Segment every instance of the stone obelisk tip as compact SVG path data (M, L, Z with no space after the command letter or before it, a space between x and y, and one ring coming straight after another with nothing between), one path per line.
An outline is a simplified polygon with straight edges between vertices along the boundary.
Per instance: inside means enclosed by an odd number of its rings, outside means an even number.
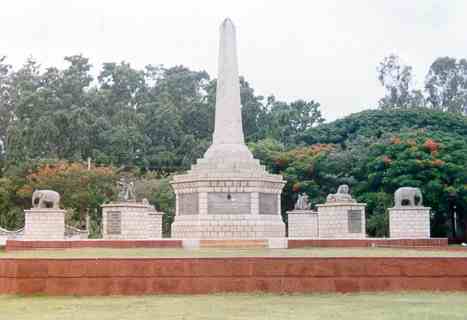
M219 158L228 157L233 160L251 159L252 156L245 144L242 125L242 119L240 103L240 89L237 56L236 39L236 32L235 27L231 19L226 18L220 26L218 70L215 115L215 127L212 144L205 156L209 158Z

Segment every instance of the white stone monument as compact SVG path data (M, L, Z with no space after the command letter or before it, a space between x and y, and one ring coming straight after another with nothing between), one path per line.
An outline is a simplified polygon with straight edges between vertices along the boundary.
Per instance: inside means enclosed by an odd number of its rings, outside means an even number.
M288 238L318 238L319 234L318 229L318 212L311 210L311 207L308 201L308 196L305 194L299 195L293 211L287 211L288 217Z
M394 208L389 208L389 220L390 238L400 238L425 239L430 238L430 208L422 205L423 200L421 192L418 188L403 187L395 191L395 204Z
M67 211L59 209L60 196L57 192L50 190L35 190L33 194L32 201L33 208L29 210L25 210L25 222L23 240L63 240L65 237L65 212Z
M185 174L175 176L171 182L176 195L176 214L172 229L172 238L227 239L285 237L285 226L281 218L280 194L285 183L281 176L267 173L258 160L254 159L244 141L240 103L240 92L237 60L235 27L230 19L226 19L220 26L220 39L215 117L215 127L212 144L201 159Z
M155 208L146 202L123 202L111 203L102 205L102 234L104 239L121 240L162 239L162 219L163 213L157 212Z
M366 204L362 203L358 203L350 196L348 185L341 185L338 189L337 193L328 195L326 203L317 205L318 211L318 230L320 238L357 239L366 238L366 231L365 210Z

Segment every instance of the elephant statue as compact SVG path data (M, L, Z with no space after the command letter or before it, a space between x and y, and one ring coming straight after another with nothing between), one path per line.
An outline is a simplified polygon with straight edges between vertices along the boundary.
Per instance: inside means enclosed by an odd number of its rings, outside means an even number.
M422 206L423 200L422 194L420 189L419 188L407 187L402 187L396 190L394 199L395 203L395 207L410 206L414 207L417 206Z
M58 192L50 190L36 190L33 192L32 199L32 204L33 208L48 208L59 209L60 196Z

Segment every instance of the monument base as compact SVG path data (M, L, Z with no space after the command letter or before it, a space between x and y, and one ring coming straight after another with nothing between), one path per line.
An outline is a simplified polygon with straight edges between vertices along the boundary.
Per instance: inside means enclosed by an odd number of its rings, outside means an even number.
M65 210L49 208L34 208L29 210L25 210L25 222L23 239L28 240L63 240L65 236Z
M285 226L279 215L197 215L195 216L177 216L175 221L172 225L172 238L181 239L256 239L279 238L285 237Z
M318 229L318 216L317 212L310 210L295 210L287 212L288 216L288 236L291 238L316 238L319 236Z
M135 202L123 202L119 203L113 203L102 205L103 213L103 239L118 240L157 239L162 238L162 217L163 213L158 212L151 206L146 204Z
M317 205L319 218L318 229L320 238L362 239L366 237L365 208L366 204L360 203L326 203Z
M413 238L426 239L430 238L430 207L396 207L394 208L389 208L389 216L390 238Z

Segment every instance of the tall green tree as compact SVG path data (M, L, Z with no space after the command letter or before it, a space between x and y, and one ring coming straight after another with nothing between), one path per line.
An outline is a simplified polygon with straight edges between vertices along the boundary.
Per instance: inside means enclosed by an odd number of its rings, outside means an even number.
M392 54L384 58L377 68L379 81L386 90L386 95L378 102L380 109L406 109L416 107L423 107L425 102L422 92L413 88L413 72L412 67L401 63L400 58L397 56Z
M426 77L425 88L428 95L427 99L430 107L437 110L458 113L467 114L467 59L457 59L449 57L442 57L435 60L431 66Z

